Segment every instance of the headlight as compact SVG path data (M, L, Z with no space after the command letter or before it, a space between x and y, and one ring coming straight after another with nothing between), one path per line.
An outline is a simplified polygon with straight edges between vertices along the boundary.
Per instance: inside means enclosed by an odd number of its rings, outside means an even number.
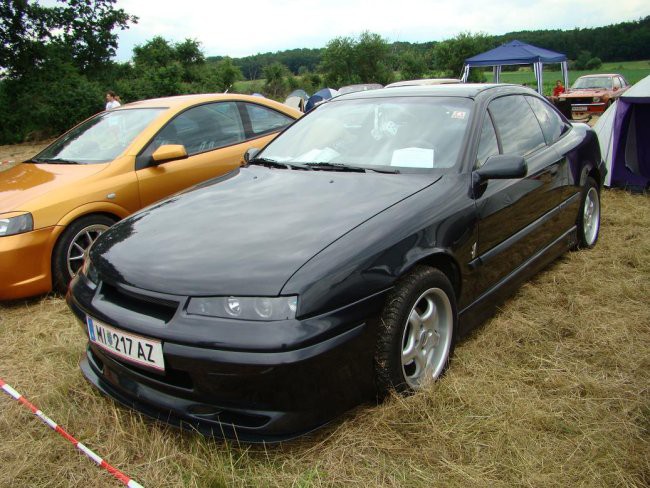
M599 97L593 97L593 102L600 102L601 98Z
M81 273L91 282L96 285L99 283L99 278L96 269L93 265L88 255L86 255L81 269Z
M295 318L298 296L274 297L234 297L199 297L191 298L187 308L187 313L190 314L243 320L264 321L275 321Z
M25 214L7 218L0 218L0 236L8 236L28 232L33 230L33 219L31 213L25 213Z

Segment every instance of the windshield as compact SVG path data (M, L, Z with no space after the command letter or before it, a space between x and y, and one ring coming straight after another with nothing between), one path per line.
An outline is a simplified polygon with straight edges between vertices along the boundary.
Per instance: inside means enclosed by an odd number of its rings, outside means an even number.
M49 146L31 160L37 162L90 164L110 162L121 154L141 131L160 113L167 109L163 108L144 108L104 112L76 127Z
M583 77L585 78L580 78L573 83L572 89L612 89L612 79L608 77Z
M386 97L364 99L331 101L319 107L307 116L297 122L276 139L260 154L260 158L284 163L308 165L327 163L333 165L372 168L389 167L393 169L418 171L453 167L457 161L465 131L469 121L473 101L467 98L447 97Z

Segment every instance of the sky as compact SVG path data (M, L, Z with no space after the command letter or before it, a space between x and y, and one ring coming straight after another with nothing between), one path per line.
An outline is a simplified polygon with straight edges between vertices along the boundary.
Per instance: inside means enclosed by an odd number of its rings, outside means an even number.
M332 39L341 36L357 36L365 30L379 34L388 41L426 42L447 40L462 32L483 33L496 35L522 30L563 29L598 27L641 18L650 15L650 2L643 0L501 0L494 2L483 0L284 0L232 0L222 1L196 0L117 0L116 6L139 18L139 22L120 34L117 61L131 60L133 46L144 44L155 36L161 36L171 42L181 42L188 38L199 41L205 55L239 57L296 48L322 48Z

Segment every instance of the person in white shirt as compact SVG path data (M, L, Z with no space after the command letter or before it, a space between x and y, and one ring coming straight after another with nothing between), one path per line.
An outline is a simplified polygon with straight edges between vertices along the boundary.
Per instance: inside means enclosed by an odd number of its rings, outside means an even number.
M120 106L119 97L112 91L108 91L106 94L106 110L110 110Z

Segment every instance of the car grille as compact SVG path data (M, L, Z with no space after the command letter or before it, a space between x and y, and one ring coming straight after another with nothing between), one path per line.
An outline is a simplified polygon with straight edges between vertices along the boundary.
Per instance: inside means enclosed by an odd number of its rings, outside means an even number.
M173 318L180 303L174 300L132 291L103 282L100 290L102 300L139 314L147 315L167 323Z
M593 102L593 97L575 97L577 98L572 98L568 99L573 105L588 104L594 103Z

